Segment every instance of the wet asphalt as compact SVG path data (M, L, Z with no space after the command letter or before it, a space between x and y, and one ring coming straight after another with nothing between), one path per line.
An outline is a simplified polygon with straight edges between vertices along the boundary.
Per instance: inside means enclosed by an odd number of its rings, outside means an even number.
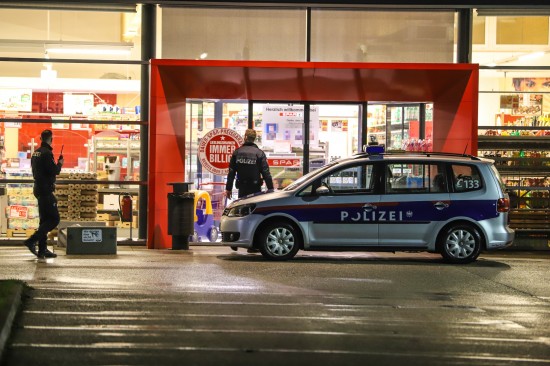
M0 278L22 279L31 285L16 321L1 365L359 365L550 365L550 253L499 252L482 255L476 263L461 266L445 264L438 255L423 253L334 253L300 252L294 260L282 263L268 262L258 255L216 246L192 246L189 251L147 250L142 247L119 247L117 255L66 255L58 249L59 258L43 263L38 263L24 247L0 247Z

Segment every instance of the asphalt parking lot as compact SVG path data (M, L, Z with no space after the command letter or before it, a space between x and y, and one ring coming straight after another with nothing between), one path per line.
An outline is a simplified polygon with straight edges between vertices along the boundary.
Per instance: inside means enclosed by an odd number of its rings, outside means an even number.
M550 253L499 252L482 255L477 262L462 266L444 264L439 255L423 253L334 253L300 252L294 260L282 263L268 262L258 255L216 246L197 246L188 251L147 250L142 247L119 247L118 255L94 256L65 256L61 250L57 259L39 264L23 247L0 247L0 279L21 279L30 286L14 324L2 363L6 365L88 365L107 364L164 365L302 365L315 362L320 365L465 365L548 365L550 344Z

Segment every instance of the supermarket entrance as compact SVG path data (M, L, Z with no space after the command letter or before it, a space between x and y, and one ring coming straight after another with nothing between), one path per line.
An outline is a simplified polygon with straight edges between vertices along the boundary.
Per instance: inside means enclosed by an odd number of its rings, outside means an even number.
M385 146L386 150L414 150L431 151L433 135L433 103L397 103L393 102L343 103L329 103L309 102L309 110L304 107L305 103L298 103L290 101L271 101L267 102L255 101L187 99L186 104L186 146L185 173L189 181L194 182L194 188L210 190L216 202L223 190L224 174L213 172L201 164L198 151L201 139L212 130L222 128L230 129L242 136L247 128L254 128L258 133L257 144L267 155L269 163L272 169L276 188L284 187L304 174L337 159L350 156L362 150L362 146L372 139ZM310 115L305 116L307 109Z
M309 108L305 108L306 103L298 103L290 101L271 101L267 102L255 101L221 100L187 100L186 109L186 150L185 169L186 177L198 188L206 186L218 199L219 187L225 180L225 176L202 165L199 153L199 143L211 130L223 128L235 131L239 136L243 136L247 128L254 128L258 134L256 144L266 153L276 188L282 188L309 171L317 169L329 162L359 152L364 141L361 136L362 124L362 111L363 105L355 103L307 103Z
M171 239L167 232L167 195L171 190L167 183L187 181L191 179L185 169L188 152L186 148L187 129L184 123L189 99L216 100L237 100L246 102L254 108L253 103L273 103L300 104L305 106L304 113L310 113L308 106L319 104L344 104L367 105L371 101L392 101L396 103L431 103L433 107L433 151L477 153L477 110L478 66L471 64L389 64L288 62L176 60L151 60L150 145L148 223L148 248L170 248ZM366 140L366 116L368 108L362 108L361 131L360 139ZM344 123L335 123L336 128L344 128ZM309 131L303 130L303 134L309 137Z

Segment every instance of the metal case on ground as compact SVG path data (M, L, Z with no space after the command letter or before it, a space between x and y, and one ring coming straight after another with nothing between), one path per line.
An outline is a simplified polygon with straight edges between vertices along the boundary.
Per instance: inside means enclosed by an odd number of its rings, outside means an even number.
M97 227L73 226L71 227L67 227L67 243L66 254L117 254L117 229L114 227Z

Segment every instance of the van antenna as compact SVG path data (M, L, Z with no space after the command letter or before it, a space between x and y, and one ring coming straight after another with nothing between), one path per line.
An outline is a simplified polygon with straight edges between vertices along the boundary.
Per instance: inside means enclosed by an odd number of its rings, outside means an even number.
M468 146L468 143L467 143L464 150L463 155L467 155L465 154Z

